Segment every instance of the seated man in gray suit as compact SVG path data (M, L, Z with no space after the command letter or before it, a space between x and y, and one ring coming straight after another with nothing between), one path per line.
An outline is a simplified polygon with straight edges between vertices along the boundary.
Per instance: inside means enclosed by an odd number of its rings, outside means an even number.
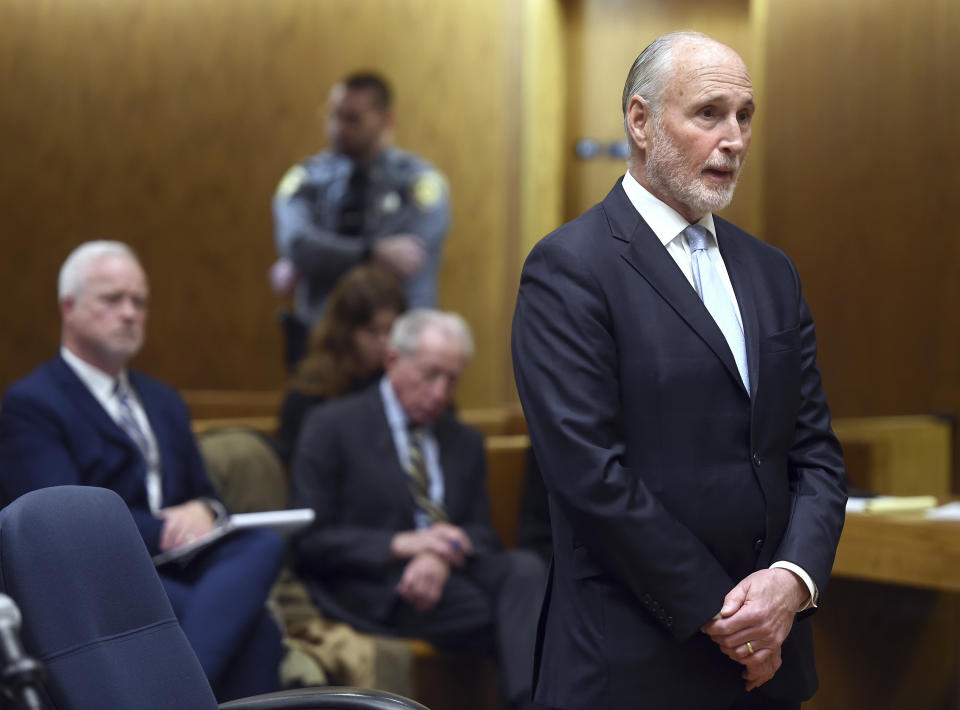
M323 611L366 631L424 638L441 647L460 650L495 650L499 661L501 694L512 709L529 707L535 629L545 578L544 562L526 550L501 551L490 521L482 435L456 419L450 405L455 386L472 352L472 339L464 320L455 314L419 309L401 315L392 328L383 379L363 392L319 406L309 415L299 438L292 469L291 506L314 508L317 521L295 541L297 566Z

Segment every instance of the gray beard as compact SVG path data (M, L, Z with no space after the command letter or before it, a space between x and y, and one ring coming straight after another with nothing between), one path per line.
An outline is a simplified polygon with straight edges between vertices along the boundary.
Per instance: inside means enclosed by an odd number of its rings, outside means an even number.
M724 162L709 161L705 166L736 170L737 174L733 182L725 186L709 187L698 177L688 183L684 177L684 156L673 142L658 130L648 153L645 168L647 181L658 193L668 195L685 207L698 219L709 212L716 212L728 206L733 197L739 173L735 160Z

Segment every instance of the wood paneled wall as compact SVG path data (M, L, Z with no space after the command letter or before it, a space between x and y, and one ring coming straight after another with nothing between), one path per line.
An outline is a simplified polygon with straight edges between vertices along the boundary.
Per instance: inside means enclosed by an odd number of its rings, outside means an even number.
M809 0L803 3L769 2L766 223L768 240L788 252L797 264L817 326L821 368L834 415L849 416L944 412L960 416L960 230L951 210L960 188L960 143L955 135L960 107L960 66L955 53L960 41L960 4L949 0L921 0L908 4L887 0Z
M675 28L701 29L737 48L751 68L760 108L747 168L727 217L787 251L798 263L818 326L822 369L834 411L841 416L960 411L960 329L953 305L960 299L960 243L947 210L958 187L960 144L953 137L960 73L953 49L960 41L960 5L950 0L919 0L908 7L893 0L774 2L770 0L657 0L543 0L445 3L432 0L210 0L200 4L179 0L9 0L0 6L0 212L3 339L0 343L0 387L53 353L58 339L54 276L67 251L82 240L106 236L127 240L139 250L152 278L154 301L147 347L137 364L177 386L194 389L268 389L282 386L280 335L264 273L274 256L269 200L278 178L289 165L323 145L319 108L329 85L346 71L365 66L386 72L397 89L397 143L429 157L449 175L453 192L454 222L442 271L441 306L464 312L476 330L479 351L460 392L463 406L492 406L514 398L508 351L508 327L520 261L537 237L600 199L624 168L619 160L576 161L571 146L579 136L617 141L622 135L619 95L630 62L652 37Z
M128 241L139 251L152 280L153 300L147 347L136 364L179 387L198 389L268 389L282 386L280 332L273 315L278 303L267 287L266 270L274 257L269 200L284 169L323 146L322 126L318 112L330 85L347 71L369 67L387 74L396 89L396 143L424 155L447 173L453 193L453 224L442 269L441 306L462 312L473 325L479 350L460 391L463 406L498 405L514 388L507 362L507 329L515 284L519 211L509 206L521 183L517 121L522 119L522 86L516 70L524 19L510 0L447 3L430 0L229 0L142 2L138 0L8 0L0 8L0 229L4 236L0 275L7 296L0 307L7 337L0 341L0 385L4 386L53 353L60 335L55 300L55 272L70 249L85 239L108 237Z

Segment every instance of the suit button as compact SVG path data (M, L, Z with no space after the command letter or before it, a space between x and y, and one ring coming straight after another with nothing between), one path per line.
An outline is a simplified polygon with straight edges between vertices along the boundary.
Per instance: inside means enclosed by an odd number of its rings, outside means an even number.
M764 542L764 538L757 538L754 543L754 548L756 552L760 552Z
M758 467L761 465L762 460L759 452L755 451L752 458L754 465Z

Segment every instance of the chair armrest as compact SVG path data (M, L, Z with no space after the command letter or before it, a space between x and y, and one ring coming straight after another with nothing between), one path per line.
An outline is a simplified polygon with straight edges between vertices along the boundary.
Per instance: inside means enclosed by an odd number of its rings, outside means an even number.
M395 694L377 690L346 687L318 687L312 688L295 689L261 695L230 701L219 705L220 710L421 710L429 710L424 706L407 698Z

